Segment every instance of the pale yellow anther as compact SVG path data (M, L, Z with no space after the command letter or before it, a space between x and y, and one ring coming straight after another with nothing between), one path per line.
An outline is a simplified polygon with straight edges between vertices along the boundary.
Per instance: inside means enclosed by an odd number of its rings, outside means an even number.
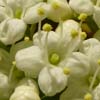
M24 41L29 41L30 39L30 38L26 36L24 39Z
M78 37L78 31L77 31L73 29L71 32L71 35L74 39L77 35Z
M53 1L52 6L54 9L59 9L60 8L60 4L58 2L54 2Z
M41 16L45 14L45 10L41 7L40 6L37 10L39 15Z
M70 73L70 69L66 67L63 69L64 74L69 75Z
M11 63L15 66L16 65L16 61L14 61Z
M47 24L44 24L42 28L44 30L42 31L47 31L48 32L52 30L52 26L50 24L46 23Z
M86 32L81 32L80 34L82 39L85 39L87 36Z
M79 20L84 21L85 21L87 17L88 17L86 13L81 13L78 17Z
M88 93L84 96L84 100L92 100L92 95L89 93Z
M97 62L100 66L100 58Z

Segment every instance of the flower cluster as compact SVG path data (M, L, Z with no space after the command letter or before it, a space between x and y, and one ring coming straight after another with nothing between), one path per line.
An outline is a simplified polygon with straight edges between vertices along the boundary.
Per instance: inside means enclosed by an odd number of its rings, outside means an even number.
M0 100L100 100L100 28L100 22L99 18L100 14L100 0L76 0L78 1L72 0L0 0Z

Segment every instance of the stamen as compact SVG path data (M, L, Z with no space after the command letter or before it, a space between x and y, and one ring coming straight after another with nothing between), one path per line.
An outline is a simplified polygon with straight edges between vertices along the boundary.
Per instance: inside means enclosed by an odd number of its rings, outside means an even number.
M24 41L29 41L30 39L30 38L26 36L24 39Z
M84 100L92 100L92 95L89 93L88 93L84 96Z
M41 47L42 46L41 43L41 19L38 24L38 34L39 46Z
M61 30L60 35L61 40L63 37L63 20L62 22L61 18L59 22Z
M51 64L56 65L58 64L60 60L60 56L56 53L55 53L51 54L51 55L49 60Z
M63 70L64 74L69 75L70 73L70 69L66 67L65 66Z
M13 74L16 64L15 60L14 62L13 60L12 65L9 75L8 80L10 84Z
M87 14L85 13L81 13L78 18L79 20L84 21L86 20L87 16Z
M86 32L81 32L80 35L81 33L81 37L83 40L86 39L87 35Z
M58 2L54 2L53 1L52 6L54 9L59 9L60 8L60 4Z
M44 32L45 30L47 32L46 35L45 40L44 53L44 57L46 62L48 62L48 36L51 30L52 30L52 26L50 24L46 23L47 24L44 24L42 28Z
M99 81L98 78L96 78L94 83L93 88L98 85ZM90 85L93 79L93 76L90 76L88 82L89 80L89 83Z
M71 33L72 38L76 38L74 37L78 36L78 31L74 30L72 30Z
M46 23L47 24L44 24L42 28L43 30L48 32L52 30L52 26L50 24Z
M100 70L100 67L99 65L95 72L91 83L89 89L91 92L92 90L92 89L95 83L96 78ZM100 66L100 60L100 58L97 62Z

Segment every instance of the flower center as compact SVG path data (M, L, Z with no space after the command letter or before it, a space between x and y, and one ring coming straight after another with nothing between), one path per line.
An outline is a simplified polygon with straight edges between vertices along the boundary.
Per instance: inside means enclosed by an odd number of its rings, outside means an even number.
M17 9L15 13L15 18L16 18L20 19L22 12L22 10L21 9Z
M49 58L50 63L54 65L57 65L60 61L60 56L56 53L52 53Z

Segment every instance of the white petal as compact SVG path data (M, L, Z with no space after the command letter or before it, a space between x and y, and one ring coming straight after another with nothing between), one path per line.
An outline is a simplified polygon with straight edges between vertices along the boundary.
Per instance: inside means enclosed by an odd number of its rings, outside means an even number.
M57 67L51 68L47 66L48 67L46 67L40 72L38 81L39 85L40 88L43 93L47 96L53 96L60 92L66 87L67 83L68 76L64 74L63 70L61 68Z
M100 19L99 21L100 15L100 7L95 6L95 9L93 14L93 18L96 23L100 29Z
M29 76L35 78L33 77L37 77L40 71L44 66L43 61L41 60L43 60L42 56L42 52L38 46L31 46L33 47L29 47L21 50L17 52L15 59L16 60L16 64L17 68L25 72L25 74Z
M6 45L12 44L21 39L22 38L23 38L26 28L26 24L21 20L17 19L12 19L8 20L4 20L0 25L0 41L1 41Z
M87 56L83 54L78 52L74 52L72 56L68 59L63 62L62 65L60 63L60 66L63 66L69 68L70 70L70 74L75 75L77 77L82 77L87 76L90 72L91 67L89 61L88 57Z
M82 52L88 56L89 59L91 59L91 61L96 61L97 63L98 59L100 59L100 53L99 53L100 52L100 42L96 39L95 38L91 38L91 39L86 40L83 43L82 47L81 47L81 52ZM92 58L92 59L91 59Z
M86 57L88 57L91 68L92 73L94 73L99 66L98 61L99 59L100 61L100 42L96 39L94 38L92 38L84 41L82 46L81 51L82 52L86 55L88 56ZM98 77L100 77L100 74L98 74Z
M48 9L49 6L45 3L41 2L42 3L39 3L34 6L27 9L24 16L23 15L23 20L28 24L33 24L39 22L41 20L45 19L47 17ZM43 11L43 15L40 15L38 11L38 9L44 10Z
M86 78L79 78L81 79L76 78L73 76L74 77L69 77L68 86L64 92L60 95L60 99L58 100L84 100L84 96L89 90L88 91L89 86L88 88L88 81L87 83Z
M93 14L94 8L93 4L92 4L91 0L77 0L77 2L74 1L76 0L70 0L69 4L74 11L79 14L82 13L87 13L85 14L89 15Z
M88 54L90 49L95 47L95 46L100 44L100 43L97 39L93 38L89 38L91 39L88 39L82 42L84 43L81 45L80 51L86 54Z

